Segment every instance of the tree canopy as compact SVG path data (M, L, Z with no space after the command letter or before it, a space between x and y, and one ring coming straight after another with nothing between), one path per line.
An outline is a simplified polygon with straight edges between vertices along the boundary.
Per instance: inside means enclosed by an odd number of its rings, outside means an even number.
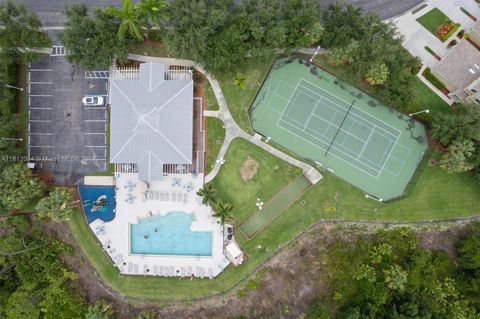
M50 192L48 196L41 199L36 206L36 210L39 216L43 218L47 218L52 220L58 222L69 220L73 212L72 201L73 199L71 194L67 188L61 187L57 187L52 191Z
M83 65L86 69L91 70L97 68L108 68L112 64L115 57L121 60L125 60L128 54L129 40L127 39L120 40L117 36L118 31L122 22L120 18L113 15L107 10L95 9L92 16L88 15L88 9L86 5L82 4L75 4L66 8L65 14L67 18L65 25L65 29L59 34L59 38L62 44L68 48L69 52L66 59L71 63Z
M41 31L41 23L36 15L27 11L24 5L20 5L14 4L11 0L7 0L4 4L0 4L0 25L3 25L0 29L0 47L2 52L2 56L7 56L8 58L18 62L22 61L27 62L31 62L37 55L31 50L45 48L51 46L51 42L47 35Z
M20 209L31 200L41 195L44 189L43 183L36 178L35 179L25 163L16 163L14 164L10 164L4 168L2 172L0 172L0 204L8 209Z

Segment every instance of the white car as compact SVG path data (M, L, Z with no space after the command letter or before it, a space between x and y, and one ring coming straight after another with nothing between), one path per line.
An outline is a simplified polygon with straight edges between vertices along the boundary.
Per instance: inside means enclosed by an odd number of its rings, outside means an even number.
M104 105L105 101L104 97L98 96L85 96L82 100L83 105L86 106L100 106Z

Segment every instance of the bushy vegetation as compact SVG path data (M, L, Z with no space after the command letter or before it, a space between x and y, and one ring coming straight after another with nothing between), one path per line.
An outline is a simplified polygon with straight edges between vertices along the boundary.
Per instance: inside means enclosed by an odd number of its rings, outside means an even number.
M457 172L471 171L480 180L480 110L477 105L466 105L458 104L454 113L446 114L437 114L433 120L431 132L432 136L448 148L448 152L443 155L440 165L448 172Z
M480 286L470 284L479 280L480 261L480 224L476 223L469 226L467 236L459 242L457 251L459 267L443 252L421 248L413 230L402 228L388 231L382 230L371 236L360 237L357 241L349 241L341 240L335 241L326 247L324 268L329 288L329 293L319 298L309 307L308 318L446 318L478 318L478 299L474 297L480 293Z
M26 319L53 318L58 319L83 318L86 310L85 302L78 291L70 284L77 279L77 275L69 270L59 257L71 253L70 247L44 233L35 223L31 223L26 216L11 216L1 221L2 235L0 239L0 297L0 317L7 319Z
M395 26L390 22L382 22L376 14L370 13L364 16L359 9L350 5L330 4L323 13L323 22L324 29L320 41L323 46L330 49L328 60L332 65L347 65L347 72L341 79L350 82L354 82L358 79L364 79L369 85L379 87L375 92L388 104L401 110L407 110L412 102L413 78L412 69L418 64L418 60L412 57L403 47Z
M432 74L430 68L426 68L422 73L423 76L438 89L441 90L445 89L445 85L436 77Z

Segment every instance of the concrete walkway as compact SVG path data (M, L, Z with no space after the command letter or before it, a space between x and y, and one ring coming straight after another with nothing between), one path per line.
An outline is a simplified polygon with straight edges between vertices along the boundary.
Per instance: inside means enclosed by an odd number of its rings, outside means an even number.
M290 156L281 152L270 145L262 141L261 136L257 134L253 136L247 133L239 127L232 117L230 113L219 83L215 78L206 72L197 64L194 61L181 59L152 57L133 54L129 54L128 58L140 61L162 63L168 65L176 65L188 67L193 67L206 75L215 95L219 105L219 111L204 111L204 116L209 116L219 118L224 124L226 132L225 138L218 155L217 159L224 158L231 141L237 137L242 138L254 144L275 156L278 157L294 166L301 168L306 178L313 184L315 184L322 179L322 175L313 167ZM205 178L205 182L207 183L214 179L222 164L220 160L217 160L212 170Z

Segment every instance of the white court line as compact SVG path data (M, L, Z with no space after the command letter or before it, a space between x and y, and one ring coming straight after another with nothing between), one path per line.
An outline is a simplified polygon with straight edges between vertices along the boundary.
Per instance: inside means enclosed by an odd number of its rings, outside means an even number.
M384 162L382 167L381 168L380 172L382 172L387 162L389 157L390 157L390 155L395 147L398 141L398 136L394 143Z
M277 125L276 123L277 127L280 120L283 116L283 113L284 115L286 109L287 109L289 105L291 100L295 94L295 92L300 82L300 80L297 84L297 85L292 93L291 97L290 95L290 99L289 101L284 108L284 109L281 115L277 121Z
M50 123L53 121L51 120L29 120L29 122L34 123L38 122L39 123Z
M308 125L312 117L312 116L315 112L319 103L321 100L322 99L318 100L316 101L318 102L316 102L312 111L307 119L307 120L304 126L304 128L305 130Z
M368 137L363 146L361 151L357 157L357 160L362 156L364 151L370 140L372 136L374 131L375 131L375 126L370 132L369 136Z
M86 122L106 122L106 120L83 120Z
M284 100L289 101L289 99L285 98L282 96L278 94L274 93L273 95L278 97Z
M372 175L371 173L367 172L348 161L341 157L333 153L330 153L330 154L349 165L352 166L368 175L376 179L378 179L378 175L376 176ZM279 125L278 126L282 129L283 129L296 136L308 143L323 151L327 150L326 149L321 147L317 144L316 144L297 134L286 128ZM322 143L326 143L315 137L307 133L307 134L311 136ZM344 154L348 157L350 155ZM339 152L343 153L340 149ZM289 125L293 125L286 122Z
M53 70L51 69L29 69L29 71L36 72L50 72Z
M52 97L52 95L41 95L29 94L30 97Z
M369 113L354 106L353 108L356 109L370 117L388 126L400 134L402 133L397 129L391 125L369 114ZM299 80L302 81L302 80L306 82L328 94L340 100L341 100L347 104L349 104L348 102L339 97L334 95L322 88L302 78L302 79ZM304 86L304 88L305 88L317 94L319 94L310 89ZM367 121L371 123L372 124L370 121L365 119Z
M105 148L108 146L104 145L106 146L97 146L91 145L87 145L83 147L90 148Z

